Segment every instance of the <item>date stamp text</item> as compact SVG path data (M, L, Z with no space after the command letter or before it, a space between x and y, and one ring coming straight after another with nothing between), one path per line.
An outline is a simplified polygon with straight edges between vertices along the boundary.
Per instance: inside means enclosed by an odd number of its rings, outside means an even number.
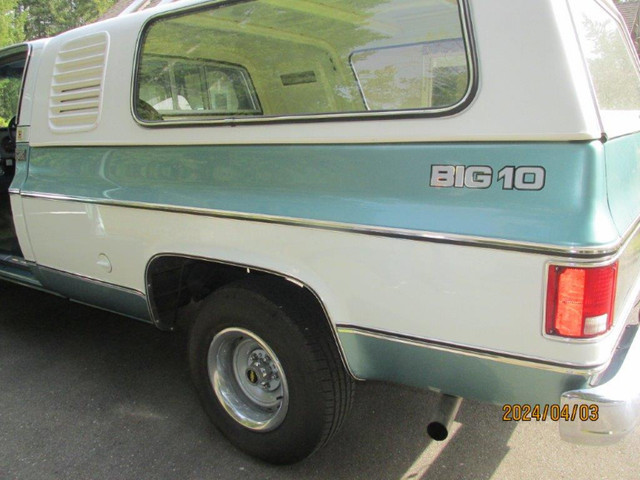
M505 404L502 408L503 414L502 421L544 421L548 420L555 421L563 420L568 421L597 421L599 417L599 410L598 405L594 404L567 405L551 404Z

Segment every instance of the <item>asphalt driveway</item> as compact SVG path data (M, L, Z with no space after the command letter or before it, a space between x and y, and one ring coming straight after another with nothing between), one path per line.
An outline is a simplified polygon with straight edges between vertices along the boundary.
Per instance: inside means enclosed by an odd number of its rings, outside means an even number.
M163 333L144 324L20 287L0 282L0 480L38 480L249 479L414 480L505 479L630 479L640 479L640 431L616 445L604 448L580 447L559 441L555 423L502 423L502 408L464 401L454 424L454 434L444 443L433 442L426 436L426 419L436 396L428 393L381 383L362 384L358 387L355 405L342 433L326 448L303 463L288 467L273 467L251 459L229 445L211 425L201 409L188 377L184 335Z

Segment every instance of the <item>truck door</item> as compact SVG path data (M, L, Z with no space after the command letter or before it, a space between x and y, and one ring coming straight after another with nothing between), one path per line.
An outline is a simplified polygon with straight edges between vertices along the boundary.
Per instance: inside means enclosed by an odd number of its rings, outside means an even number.
M28 45L20 45L0 50L0 255L22 256L15 230L11 208L9 193L10 186L14 178L16 167L16 128L18 124L19 108L23 85L23 81L29 50Z

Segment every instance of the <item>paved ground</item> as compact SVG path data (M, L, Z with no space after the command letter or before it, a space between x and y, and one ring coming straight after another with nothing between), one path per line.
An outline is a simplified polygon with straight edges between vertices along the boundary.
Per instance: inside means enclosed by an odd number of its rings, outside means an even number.
M500 408L464 401L454 425L455 434L445 443L431 442L426 435L425 423L429 405L435 400L432 394L384 384L364 384L358 389L355 405L346 427L330 446L299 465L277 468L252 460L233 448L212 428L201 410L188 376L182 336L162 333L146 325L15 286L0 283L0 480L41 480L246 479L416 480L503 479L634 479L640 478L640 433L608 448L578 447L559 441L554 423L502 423Z

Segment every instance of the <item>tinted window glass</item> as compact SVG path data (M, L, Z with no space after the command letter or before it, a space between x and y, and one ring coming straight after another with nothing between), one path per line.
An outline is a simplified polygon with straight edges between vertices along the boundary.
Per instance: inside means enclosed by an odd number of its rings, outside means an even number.
M458 2L448 0L315 0L284 2L257 0L212 6L154 20L146 28L138 69L138 114L143 120L161 121L239 117L289 116L339 113L450 109L462 102L469 91L470 73Z
M451 106L460 100L466 89L468 81L466 58L462 39L455 39L421 43L414 45L392 47L355 52L352 56L352 65L358 78L361 89L368 108L374 110L397 110L419 108L434 108Z
M625 40L623 28L605 9L594 1L574 0L572 4L578 34L591 76L599 106L602 110L635 110L640 109L640 77L638 73L636 54L629 46Z
M150 55L145 57L140 65L138 84L138 113L144 120L181 119L199 117L238 115L261 115L260 106L247 73L243 67L235 65L226 65L211 61L180 58L163 58Z
M13 116L17 116L20 95L22 86L22 79L25 63L25 55L13 56L7 59L0 61L0 127L5 127Z

